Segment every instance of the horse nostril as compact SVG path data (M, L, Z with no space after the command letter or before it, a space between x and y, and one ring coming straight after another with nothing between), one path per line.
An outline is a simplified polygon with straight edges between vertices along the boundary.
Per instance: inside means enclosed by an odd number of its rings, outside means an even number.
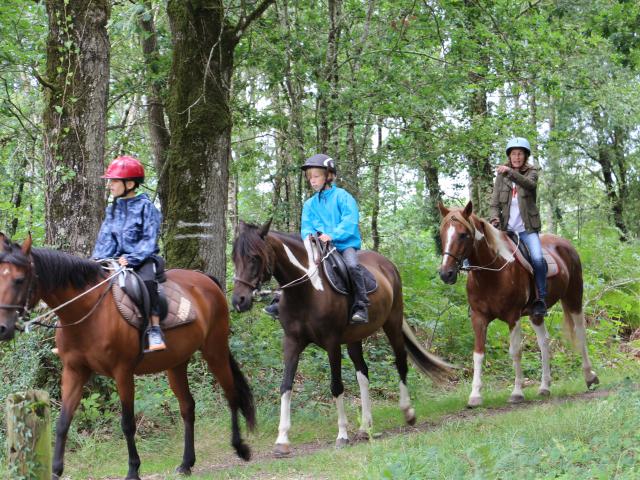
M6 325L0 325L0 335L3 335L7 330L7 329Z

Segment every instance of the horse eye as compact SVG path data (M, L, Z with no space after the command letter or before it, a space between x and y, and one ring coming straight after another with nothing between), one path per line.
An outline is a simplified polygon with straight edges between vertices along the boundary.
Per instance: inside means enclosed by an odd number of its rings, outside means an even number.
M466 233L462 233L461 232L460 237L462 240L466 240L468 238L468 234Z
M13 284L16 286L20 286L25 283L25 279L24 277L21 277L13 279Z

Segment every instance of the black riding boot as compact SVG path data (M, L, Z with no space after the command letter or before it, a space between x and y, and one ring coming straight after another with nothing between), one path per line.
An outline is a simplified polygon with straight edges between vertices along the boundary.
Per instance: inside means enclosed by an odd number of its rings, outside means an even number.
M532 306L532 315L535 317L542 317L546 316L547 312L547 308L544 297L540 297L535 300Z

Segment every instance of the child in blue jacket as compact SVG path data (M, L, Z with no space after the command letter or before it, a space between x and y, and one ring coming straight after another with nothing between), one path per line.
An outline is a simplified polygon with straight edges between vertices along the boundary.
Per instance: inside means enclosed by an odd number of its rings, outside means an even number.
M332 242L345 261L355 288L355 297L351 322L360 324L369 322L367 308L369 304L361 268L356 252L361 248L361 238L358 226L359 218L359 210L355 198L345 190L336 186L333 182L337 174L334 159L324 154L316 154L306 160L302 168L315 194L304 203L301 222L301 235L303 239L320 231L319 239L324 242Z
M140 184L144 182L144 167L135 157L121 156L112 161L102 178L108 179L108 184L114 203L107 207L105 219L100 229L92 257L93 259L116 258L121 266L127 266L133 268L143 280L149 292L150 300L150 327L148 337L148 351L163 351L166 347L159 324L158 287L156 279L158 266L161 262L158 243L161 221L161 214L145 193L136 196L136 190Z

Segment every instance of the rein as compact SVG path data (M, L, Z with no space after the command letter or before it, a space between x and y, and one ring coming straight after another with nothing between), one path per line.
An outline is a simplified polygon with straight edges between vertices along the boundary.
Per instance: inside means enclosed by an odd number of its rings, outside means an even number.
M302 283L308 280L312 274L314 274L319 271L319 266L326 260L331 253L336 250L336 247L334 246L322 257L318 263L314 265L315 269L313 271L305 273L304 275L280 287L282 289L288 288Z
M122 272L126 267L120 267L113 272L114 273L92 287L51 310L34 318L24 323L24 330L28 333L31 329L33 325L43 326L44 327L54 329L59 329L80 324L93 314L97 308L102 302L109 291L109 289L105 289L96 303L87 314L80 319L70 324L62 325L58 325L57 322L53 324L43 323L44 320L48 320L59 310L70 304L108 282Z

